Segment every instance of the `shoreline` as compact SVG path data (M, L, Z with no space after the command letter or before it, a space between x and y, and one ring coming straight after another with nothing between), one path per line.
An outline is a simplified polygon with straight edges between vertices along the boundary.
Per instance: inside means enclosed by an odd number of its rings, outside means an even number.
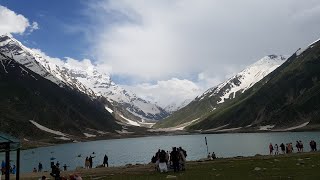
M98 141L108 140L119 139L128 139L145 137L162 136L167 136L188 135L202 135L209 134L207 135L216 134L248 134L253 133L251 134L258 133L278 133L299 132L320 132L320 130L319 129L315 129L311 128L313 129L301 129L286 131L272 131L268 130L252 131L241 131L241 130L225 132L209 132L187 131L176 131L164 132L162 131L153 133L141 134L132 134L112 136L103 136L88 138L81 138L81 141L74 142L72 141L57 140L54 142L40 140L38 141L31 140L27 141L28 142L22 140L21 143L21 150L25 150L34 149L42 147L47 147L54 146L62 144L68 144L85 142Z
M139 164L133 165L129 164L124 166L103 168L81 169L66 171L61 171L61 176L67 176L74 173L80 174L84 179L107 179L115 177L119 177L119 179L131 179L132 176L137 176L139 180L141 176L147 176L150 178L154 177L157 178L158 176L162 179L168 175L172 175L176 176L181 174L194 173L192 169L201 169L210 165L214 167L208 172L209 174L215 171L223 165L230 164L229 167L235 169L236 164L239 164L239 168L242 168L243 164L248 164L252 170L255 168L264 168L260 166L274 166L273 163L282 162L288 160L297 161L297 164L292 164L292 167L298 167L302 173L303 172L303 168L310 163L303 162L312 159L320 159L320 152L304 152L300 153L273 155L259 155L244 157L240 156L227 158L220 158L213 160L208 160L202 159L194 161L187 161L187 170L180 173L176 173L170 172L162 174L154 171L154 164ZM44 175L48 178L52 178L48 172L36 173L24 173L20 175L21 179L37 179ZM310 165L313 167L316 165L320 167L319 160L315 161L314 165ZM299 162L302 165L298 165Z

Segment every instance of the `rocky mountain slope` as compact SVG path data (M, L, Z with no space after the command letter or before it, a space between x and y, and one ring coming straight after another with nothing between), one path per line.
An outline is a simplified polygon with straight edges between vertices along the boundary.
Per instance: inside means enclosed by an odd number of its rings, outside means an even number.
M226 130L224 129L233 130L253 129L256 130L292 130L300 128L311 128L319 127L320 103L320 42L319 40L304 49L300 49L295 53L283 64L278 68L235 99L229 102L223 107L214 112L202 121L191 126L190 129L197 129Z
M110 113L106 111L103 104L98 101L94 100L82 92L76 91L54 77L47 73L35 63L28 62L23 58L16 60L0 52L0 106L0 131L8 133L21 138L36 139L53 138L57 139L70 140L74 137L86 137L94 131L98 134L116 133L116 130L121 130L121 126L115 122L114 118ZM31 70L33 68L43 74L39 75ZM22 55L16 51L16 56Z
M159 120L166 117L170 114L160 107L138 97L133 93L127 91L113 82L110 77L106 74L99 72L95 69L89 69L85 70L70 66L66 63L53 61L52 59L45 58L38 53L26 47L14 38L5 35L0 37L0 52L14 59L19 63L25 66L29 69L38 74L58 85L61 87L69 87L84 93L88 95L92 98L96 98L100 96L104 97L109 101L104 103L108 111L114 114L117 119L121 119L123 122L128 123L127 117L128 118L143 124L145 120Z
M234 98L243 93L271 72L273 71L283 63L284 63L287 58L283 56L270 55L261 59L255 63L251 65L236 75L224 82L215 87L209 89L201 95L195 98L193 101L183 108L175 112L170 116L162 121L157 123L155 126L156 127L166 128L174 126L179 126L182 124L199 121L207 116L214 111L223 104L228 101Z
M94 93L98 96L102 96L106 98L112 103L112 107L107 107L115 112L117 112L121 115L125 115L125 117L132 117L129 119L136 119L139 123L145 120L159 120L164 118L168 116L168 112L163 109L155 104L138 97L133 93L124 89L120 86L114 83L108 75L103 73L98 72L96 69L86 70L77 69L77 67L72 67L65 64L63 68L65 70L71 74L71 77L77 79L82 84L86 87L92 89Z

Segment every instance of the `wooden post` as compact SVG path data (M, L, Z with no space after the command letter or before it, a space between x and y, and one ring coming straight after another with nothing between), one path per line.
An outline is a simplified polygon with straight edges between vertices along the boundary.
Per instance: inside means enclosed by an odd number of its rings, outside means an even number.
M6 167L4 168L6 168L5 173L5 180L10 180L10 143L6 143L5 158Z
M20 170L20 148L18 148L17 150L17 154L16 158L17 156L16 163L16 180L19 180Z

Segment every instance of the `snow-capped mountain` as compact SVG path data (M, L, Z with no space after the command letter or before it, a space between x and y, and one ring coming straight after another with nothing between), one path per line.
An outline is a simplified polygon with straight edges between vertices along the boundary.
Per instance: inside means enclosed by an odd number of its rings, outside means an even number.
M210 113L215 110L226 101L233 98L249 89L251 87L277 68L278 67L287 60L287 57L279 55L270 55L261 59L255 63L249 66L239 73L219 85L209 89L201 95L197 97L187 105L174 113L166 119L158 123L155 127L170 127L193 121L193 120L198 119L204 118Z
M220 99L217 103L219 104L223 103L226 99L235 98L237 93L242 93L246 90L253 86L253 85L259 81L286 61L287 57L280 55L279 56L275 55L270 55L261 59L255 63L249 66L245 69L236 75L232 77L226 81L215 87L209 89L204 93L196 98L196 100L200 100L206 97L210 97L218 95Z
M190 103L193 99L187 99L182 102L180 103L173 103L168 105L164 108L167 112L172 113L179 110L180 109L184 107Z
M29 48L26 47L21 43L17 40L8 36L0 36L0 51L6 55L14 59L21 64L25 66L34 72L40 75L56 84L60 86L60 87L67 86L71 87L72 89L76 89L92 97L96 96L91 89L86 87L82 84L76 79L71 76L71 74L62 67L46 59L40 55Z
M281 66L265 77L251 88L246 90L244 94L238 97L233 101L226 102L225 105L221 106L214 112L210 114L201 121L190 126L189 129L205 130L210 132L263 131L275 131L308 130L315 129L319 126L320 102L320 83L319 79L320 69L320 41L318 40L304 48L301 48L288 58ZM260 63L269 62L276 58L270 57ZM271 68L272 66L267 66ZM278 58L276 59L283 60Z
M61 87L67 86L73 89L79 90L79 91L88 95L92 98L97 98L102 96L112 103L112 107L106 106L106 108L109 112L114 111L114 113L120 113L121 116L128 116L134 120L138 120L142 122L146 120L160 120L170 115L165 110L158 106L142 99L136 96L134 93L127 91L113 82L110 77L106 74L98 72L96 69L92 68L84 70L71 66L67 63L44 57L44 56L36 51L26 47L17 40L7 35L0 36L0 51L6 55L13 58L19 63L25 66L34 72L51 81Z
M96 99L92 99L87 95L69 87L62 83L56 80L53 76L37 74L27 67L32 67L32 69L42 73L43 69L36 64L26 63L25 65L21 64L21 59L16 60L0 51L0 82L1 86L0 91L0 107L1 120L0 131L8 133L20 138L26 138L34 140L42 139L52 142L58 139L63 140L80 139L88 136L85 135L94 131L96 136L118 134L117 131L121 130L122 126L118 124L113 116L104 109L104 105ZM57 83L51 82L48 77L49 77Z
M113 82L108 74L98 72L98 70L94 68L90 68L85 70L75 67L71 67L67 62L62 68L71 74L71 77L75 78L85 86L93 90L94 93L98 96L102 96L106 98L115 106L116 106L115 110L120 111L124 109L132 114L137 117L141 118L141 122L144 120L159 120L164 118L168 116L168 113L163 109L155 104L154 104L139 97L135 94L131 92L126 90Z

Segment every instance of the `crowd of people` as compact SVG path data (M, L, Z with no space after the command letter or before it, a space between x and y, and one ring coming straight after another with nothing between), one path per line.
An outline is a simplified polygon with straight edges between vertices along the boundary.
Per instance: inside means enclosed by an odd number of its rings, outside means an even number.
M174 147L173 147L171 152L159 149L156 153L151 159L151 162L155 164L155 169L161 172L166 172L171 169L175 172L182 171L184 171L185 170L187 153L183 148L179 147L180 148Z
M1 167L1 175L5 175L6 171L6 162L2 160ZM9 162L9 173L12 174L16 174L16 166L15 165L11 165Z
M282 142L278 147L278 144L273 145L271 142L269 145L269 151L270 155L278 155L280 151L279 150L279 146L282 153L283 154L289 154L294 152L294 148L292 143L287 143L285 146ZM297 150L297 152L304 152L304 146L301 140L297 141L296 142L295 146ZM313 140L311 140L309 144L310 146L311 151L317 151L317 146L315 141Z
M95 156L91 156L91 155L88 157L86 157L84 167L86 168L84 169L89 169L93 168L93 158L95 158ZM108 157L105 153L105 155L102 162L103 162L102 165L104 167L108 167L109 165L108 161Z

